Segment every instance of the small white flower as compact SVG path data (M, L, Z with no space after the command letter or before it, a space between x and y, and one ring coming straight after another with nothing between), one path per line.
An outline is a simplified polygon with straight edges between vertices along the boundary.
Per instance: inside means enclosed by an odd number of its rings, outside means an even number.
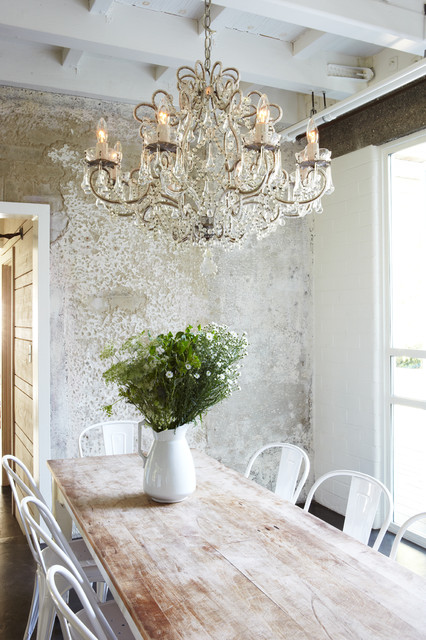
M206 336L207 340L212 341L213 339L213 334L209 332L210 333L206 333Z
M208 370L207 372L206 370L206 375L207 377L211 376L211 372Z
M185 366L187 370L189 370L193 367L190 366L192 365L188 363L187 362Z
M165 374L167 378L172 378L173 376L173 372L171 371L167 371L166 374Z
M163 348L160 346L159 348L158 346L156 350L159 355L160 355L164 353L164 348Z
M219 374L218 378L221 380L224 380L225 378L224 374Z
M199 379L200 377L201 376L197 373L194 373L193 375L195 379Z

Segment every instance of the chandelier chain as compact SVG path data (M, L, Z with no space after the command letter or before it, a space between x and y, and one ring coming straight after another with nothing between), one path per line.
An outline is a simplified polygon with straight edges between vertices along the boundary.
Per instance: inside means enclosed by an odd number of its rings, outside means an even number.
M205 34L205 68L208 73L210 71L211 57L212 39L211 34L212 32L210 27L211 23L210 10L211 0L205 0L204 28Z

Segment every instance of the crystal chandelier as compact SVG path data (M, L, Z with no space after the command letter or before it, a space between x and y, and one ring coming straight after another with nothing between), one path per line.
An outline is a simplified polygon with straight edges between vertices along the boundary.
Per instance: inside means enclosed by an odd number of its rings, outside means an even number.
M98 125L96 146L85 151L85 172L82 185L85 192L96 197L98 205L103 206L114 215L133 217L137 225L176 243L209 246L219 244L227 247L238 245L251 236L261 237L274 230L289 217L301 217L312 212L322 212L321 197L333 191L330 167L331 152L318 146L318 130L312 117L307 126L307 146L297 155L294 172L290 174L282 167L280 144L281 137L274 128L282 117L282 110L277 104L270 104L266 95L254 90L245 97L239 87L239 72L234 68L223 68L220 62L211 63L210 0L205 0L205 62L196 61L193 69L184 65L177 70L178 107L174 106L172 95L157 89L149 103L140 103L134 110L134 117L140 124L139 134L142 140L141 165L128 172L122 171L122 147L118 141L112 149L108 144L108 134L105 120L101 118Z

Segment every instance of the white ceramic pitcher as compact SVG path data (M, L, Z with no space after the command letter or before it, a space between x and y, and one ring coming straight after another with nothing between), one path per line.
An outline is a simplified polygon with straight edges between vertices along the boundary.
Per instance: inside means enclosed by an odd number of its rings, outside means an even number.
M147 456L144 454L139 445L139 453L145 462L144 471L144 492L156 502L167 503L181 502L195 491L196 485L195 469L191 452L186 438L186 434L189 424L173 429L166 430L158 433L153 431L154 440Z

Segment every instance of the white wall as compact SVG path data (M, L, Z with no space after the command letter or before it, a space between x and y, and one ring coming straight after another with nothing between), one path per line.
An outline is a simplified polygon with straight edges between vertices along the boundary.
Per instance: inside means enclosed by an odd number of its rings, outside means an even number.
M316 478L327 471L339 469L354 469L383 479L382 429L381 316L381 201L380 154L376 147L368 147L336 159L333 163L333 175L336 191L324 204L324 215L316 217L314 228L314 443L315 459L314 472ZM315 497L322 503L340 513L344 512L344 486L335 481Z

